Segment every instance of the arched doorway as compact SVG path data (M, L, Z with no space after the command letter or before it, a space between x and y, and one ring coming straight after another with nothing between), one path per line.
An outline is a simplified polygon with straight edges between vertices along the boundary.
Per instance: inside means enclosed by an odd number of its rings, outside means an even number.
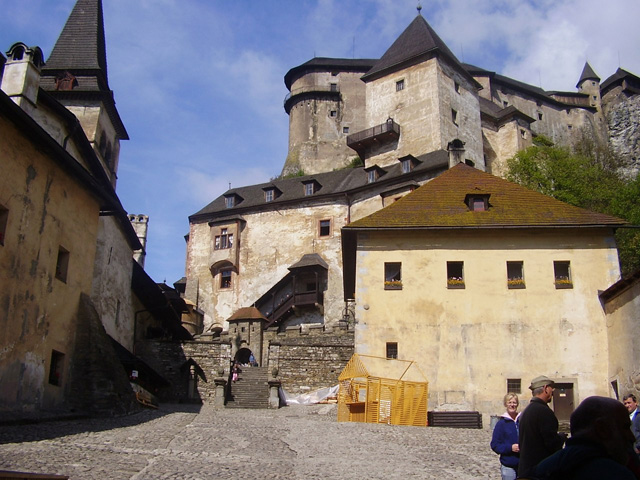
M254 356L252 351L248 348L244 347L239 349L235 356L234 360L242 366L257 366L257 360ZM254 365L250 365L252 360L254 361Z

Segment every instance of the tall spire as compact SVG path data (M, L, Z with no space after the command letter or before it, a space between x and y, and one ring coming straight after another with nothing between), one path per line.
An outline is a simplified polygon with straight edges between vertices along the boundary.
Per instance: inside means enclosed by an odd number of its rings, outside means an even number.
M107 72L107 66L102 4L102 0L78 0L73 9L45 65L44 74L56 72L60 73L67 71L78 78L80 90L109 90Z
M576 86L577 87L579 87L581 83L585 81L586 80L594 80L598 82L601 80L598 76L587 61L585 64L579 80Z

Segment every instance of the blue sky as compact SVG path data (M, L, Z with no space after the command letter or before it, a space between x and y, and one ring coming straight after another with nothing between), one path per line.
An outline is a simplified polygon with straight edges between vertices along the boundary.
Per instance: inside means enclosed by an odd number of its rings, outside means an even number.
M317 56L352 58L379 58L416 15L417 0L103 0L109 81L119 111L131 139L122 143L117 191L127 212L150 215L146 270L158 282L172 283L184 275L185 249L184 235L188 233L188 217L229 188L263 182L279 174L287 154L288 118L282 106L287 91L282 78L289 69ZM550 90L573 91L586 59L604 81L620 66L640 76L639 0L614 0L603 4L601 0L423 0L422 14L460 60ZM5 53L15 41L41 47L47 59L76 0L0 0L0 48Z

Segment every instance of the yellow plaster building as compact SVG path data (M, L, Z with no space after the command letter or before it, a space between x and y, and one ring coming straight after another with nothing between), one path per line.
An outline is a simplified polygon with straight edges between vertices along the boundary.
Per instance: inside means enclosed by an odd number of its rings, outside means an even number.
M559 383L553 406L559 418L566 418L581 399L593 394L609 396L607 327L598 294L621 277L613 231L625 221L568 205L460 163L397 202L342 229L345 298L355 298L355 353L416 361L430 383L429 408L435 410L476 410L486 414L500 412L503 395L508 391L520 392L525 402L531 397L527 387L531 378L544 373Z

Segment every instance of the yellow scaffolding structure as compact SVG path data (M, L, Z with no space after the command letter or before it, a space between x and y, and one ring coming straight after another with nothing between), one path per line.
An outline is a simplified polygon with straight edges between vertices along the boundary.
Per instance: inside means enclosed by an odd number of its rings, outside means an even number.
M407 360L390 359L368 355L354 354L339 376L338 409L337 418L339 422L349 421L354 422L379 423L398 425L427 426L428 383L424 375L415 362Z

